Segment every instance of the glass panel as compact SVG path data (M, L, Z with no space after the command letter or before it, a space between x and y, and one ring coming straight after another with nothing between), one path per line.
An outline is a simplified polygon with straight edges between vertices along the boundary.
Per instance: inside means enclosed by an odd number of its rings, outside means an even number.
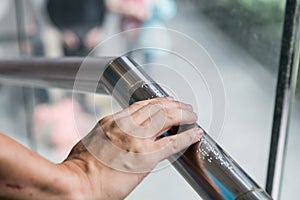
M197 42L208 52L218 68L223 79L226 96L226 116L222 132L211 133L217 140L229 153L261 186L265 185L266 172L273 112L277 71L279 58L284 6L286 1L278 0L221 0L200 0L176 1L168 0L154 1L146 0L153 3L170 3L164 11L170 15L161 21L151 21L152 25L169 28L187 35ZM5 108L0 110L1 123L0 130L14 137L29 146L28 136L34 138L38 153L53 161L58 162L63 160L72 146L78 139L73 129L75 125L69 123L71 104L70 100L71 94L61 90L44 90L30 89L25 91L20 88L11 89L8 83L2 83L0 90L0 105ZM66 12L55 9L53 15L47 6L49 0L15 1L22 2L25 39L18 43L18 29L16 21L17 17L14 2L10 0L0 0L0 23L1 27L0 34L0 56L16 56L20 54L40 56L56 57L79 54L86 55L88 51L84 49L79 52L66 52L66 42L71 49L80 46L77 41L93 28L85 26L62 27L59 17L65 16ZM153 172L127 199L200 199L193 190L173 168L169 166L161 170ZM105 14L100 8L98 13L102 12L106 15L103 22L100 17L97 26L102 28L92 33L98 36L96 42L104 40L124 29L120 24L120 16L110 7ZM88 122L91 115L90 105L94 105L94 95L79 95L75 98L78 102L78 110L84 111L82 115ZM199 107L199 123L208 129L212 110L204 101ZM99 118L111 112L109 108L110 98L96 95L97 111ZM178 45L193 58L199 56L199 52L183 43ZM178 80L170 79L179 89L184 90ZM62 124L68 123L69 131L61 132ZM125 48L127 44L117 43L113 47ZM73 22L79 15L74 15L68 19ZM129 23L134 27L140 27L141 23ZM32 135L27 135L26 127L32 130ZM27 110L25 102L29 102L31 109ZM197 97L207 98L203 94L197 93ZM60 123L54 120L58 117L63 118ZM153 77L157 76L157 71L151 71ZM103 52L93 52L102 57ZM87 11L94 8L86 6ZM28 121L34 125L28 127ZM81 37L74 37L74 32ZM174 66L179 64L174 59ZM65 31L74 28L73 32ZM83 128L90 129L93 125ZM159 14L154 10L152 14ZM92 15L96 13L88 12Z
M260 186L264 187L265 183L268 160L269 148L273 114L274 102L283 23L285 1L276 0L268 1L228 0L196 0L192 1L177 1L177 15L166 23L167 27L181 32L191 37L203 46L208 52L218 67L223 78L226 95L226 116L221 136L216 139L241 166L257 181ZM154 198L159 199L173 198L198 199L197 195L185 184L176 176L177 172L167 169L152 173L132 195L129 199L150 199ZM211 113L206 111L205 104L200 104L199 123L209 130L205 121ZM198 56L198 52L189 47L185 50L192 56ZM145 196L146 193L152 193L149 197ZM180 88L180 83L173 81ZM219 135L212 132L214 136Z
M283 200L288 199L295 199L296 196L298 196L297 191L299 188L300 182L300 178L299 163L300 165L299 149L300 133L299 135L300 126L299 122L300 118L300 77L298 73L298 80L296 94L294 101L293 112L292 110L290 121L288 137L287 146L286 158L284 167L283 178L281 193L281 198L279 198Z
M24 93L21 87L12 85L5 82L0 81L0 100L1 104L0 115L0 131L4 133L14 137L20 142L28 146L29 142L26 134L26 121L23 119L28 116L26 116L24 108ZM0 2L0 27L1 25L0 33L0 58L13 57L18 57L20 52L19 50L18 31L16 12L16 6L15 1L9 0L4 0Z
M206 49L218 67L223 78L226 95L226 116L222 134L217 140L242 167L264 188L265 183L272 123L276 82L280 50L285 1L276 0L270 1L225 0L219 1L207 0L177 1L177 13L174 18L166 22L167 26L190 36ZM135 191L129 199L142 198L159 198L163 199L170 198L198 199L197 195L185 184L180 184L181 178L175 176L176 172L168 168L161 171L155 172ZM205 105L199 105L200 124L208 130L208 126L203 123L211 113L207 111ZM197 56L197 52L188 47L186 51L189 55ZM144 196L151 192L151 197Z

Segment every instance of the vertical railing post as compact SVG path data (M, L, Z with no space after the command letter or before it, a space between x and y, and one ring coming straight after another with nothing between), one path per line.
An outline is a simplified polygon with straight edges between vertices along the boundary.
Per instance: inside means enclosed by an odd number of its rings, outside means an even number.
M295 93L299 60L299 43L300 37L299 26L298 5L297 0L286 0L286 4L282 39L281 50L277 83L275 105L274 109L272 131L268 167L266 185L266 191L276 200L280 199L280 191L282 179L282 175L284 164L288 133L289 125L289 120L292 108Z

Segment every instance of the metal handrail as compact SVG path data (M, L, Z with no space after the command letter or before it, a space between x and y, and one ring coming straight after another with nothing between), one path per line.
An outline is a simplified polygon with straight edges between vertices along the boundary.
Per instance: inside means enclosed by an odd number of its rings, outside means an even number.
M15 80L24 84L36 85L44 87L56 87L68 89L73 89L75 80L76 84L75 89L89 92L104 93L111 93L124 108L133 102L151 98L168 96L168 94L145 73L134 61L127 57L120 57L112 60L112 58L63 58L59 59L39 58L17 59L4 59L0 60L0 78ZM230 200L235 199L268 200L272 199L225 151L205 132L201 140L187 149L178 159L170 158L173 165L177 170L203 199L212 200L221 199ZM76 75L83 63L89 67L84 70L84 75Z

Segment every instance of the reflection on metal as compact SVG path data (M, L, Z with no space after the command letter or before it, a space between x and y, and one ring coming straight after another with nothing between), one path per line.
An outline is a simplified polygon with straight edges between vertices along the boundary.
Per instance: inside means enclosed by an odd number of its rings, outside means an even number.
M6 59L0 59L0 77L9 81L13 80L14 84L19 82L22 86L27 85L31 86L48 87L53 87L71 90L73 89L75 79L78 71L83 61L89 66L89 70L86 74L85 79L77 79L79 87L75 88L83 91L90 92L94 92L91 88L98 83L99 77L95 76L102 70L103 72L108 62L112 58L90 58L86 61L84 61L84 58L76 57L71 58L61 58L57 59L45 58L23 58L14 59L10 58ZM97 88L99 89L98 93L106 93L101 88Z
M268 200L272 198L246 174L238 164L205 132L202 140L189 148L178 157L170 158L173 165L179 172L203 199L213 200L226 199L224 200L239 199ZM101 81L108 91L112 93L116 100L124 107L137 101L158 97L164 97L168 95L146 74L142 71L134 61L126 57L120 57L110 62L104 73ZM170 130L167 134L174 134L174 129L177 133L178 127Z
M230 200L234 199L241 200L245 199L254 200L269 200L272 198L253 181L231 157L206 133L205 133L201 141L195 144L183 152L170 158L170 160L178 171L204 200ZM98 87L96 93L112 92L117 101L124 107L137 101L151 98L168 96L163 89L141 70L135 62L126 57L121 57L113 60L110 58L90 58L85 61L85 65L89 65L89 69L85 76L80 79L76 79L76 83L82 91L94 92L92 88L96 84ZM0 78L5 78L17 80L23 84L38 85L44 87L56 87L68 89L72 89L78 71L83 58L42 59L32 58L14 60L12 59L0 60ZM173 127L167 134L173 134L187 127ZM99 78L94 74L99 74L99 71L104 72L99 84Z
M287 0L286 3L284 24L281 48L281 52L277 84L275 106L274 111L272 132L270 149L268 167L266 186L266 189L272 196L276 200L280 198L280 194L282 178L287 142L289 124L289 120L292 108L295 93L299 61L299 43L300 37L299 22L298 9L299 9L297 0Z

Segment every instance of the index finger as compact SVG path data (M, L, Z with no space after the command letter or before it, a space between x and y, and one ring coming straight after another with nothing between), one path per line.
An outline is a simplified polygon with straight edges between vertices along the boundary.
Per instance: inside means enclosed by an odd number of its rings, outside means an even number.
M132 114L141 109L149 104L153 104L155 103L160 104L158 103L163 104L165 102L169 101L172 99L169 97L157 97L159 98L155 98L146 100L139 101L134 103L128 107L121 111L115 114L115 115L116 118L120 118L128 116Z

